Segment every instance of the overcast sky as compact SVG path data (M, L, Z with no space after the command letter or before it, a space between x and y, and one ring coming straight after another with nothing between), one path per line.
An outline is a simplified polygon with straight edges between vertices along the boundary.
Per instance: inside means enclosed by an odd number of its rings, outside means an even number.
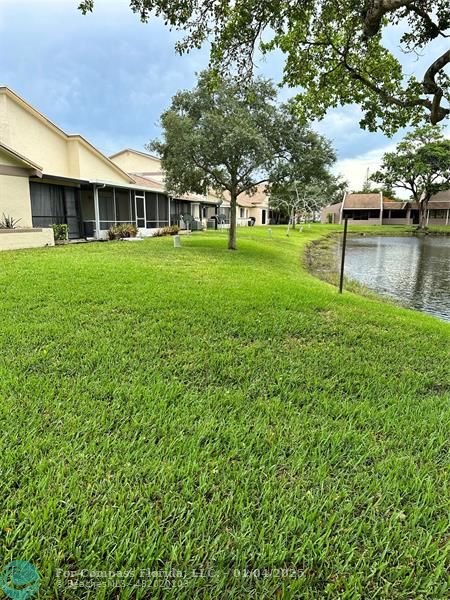
M80 0L0 0L0 85L7 85L69 133L80 133L107 155L126 147L142 150L149 140L159 135L158 121L160 113L168 106L171 97L179 88L192 88L196 79L195 74L208 65L207 49L179 57L173 49L178 34L171 32L160 21L142 24L129 8L127 0L96 0L96 10L92 15L84 16L77 9ZM337 170L349 180L352 190L362 187L368 169L375 170L383 153L402 137L402 131L392 139L359 129L359 108L350 106L331 111L323 121L314 125L315 129L331 138L338 155ZM281 76L282 56L272 54L259 66L259 73L279 82ZM402 58L409 73L421 74L428 59L438 53L439 48L435 48L430 55L419 58L408 56ZM394 50L397 37L393 31L389 36ZM283 90L282 97L287 99L290 90Z

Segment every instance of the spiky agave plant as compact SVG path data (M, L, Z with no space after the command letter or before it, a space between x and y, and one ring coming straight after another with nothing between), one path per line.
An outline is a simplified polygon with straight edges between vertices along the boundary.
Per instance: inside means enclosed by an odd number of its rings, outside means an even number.
M5 213L3 213L1 218L0 221L0 229L15 229L17 225L21 220L22 219L15 219L11 216L9 215L5 215Z

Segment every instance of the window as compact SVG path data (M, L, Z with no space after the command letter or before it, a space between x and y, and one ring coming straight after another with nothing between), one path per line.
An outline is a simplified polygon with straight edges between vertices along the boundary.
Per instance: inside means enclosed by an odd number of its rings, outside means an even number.
M368 220L369 218L369 211L363 210L355 210L353 214L353 219L356 220Z
M439 219L446 219L447 215L447 211L444 209L433 209L429 211L429 216L430 218Z
M240 208L240 218L245 218L245 210L244 208Z
M388 211L387 217L390 219L402 219L407 218L407 210L394 210L392 209Z
M375 209L369 210L364 210L356 209L354 210L344 210L343 215L344 218L348 217L350 219L357 220L380 219L380 211Z

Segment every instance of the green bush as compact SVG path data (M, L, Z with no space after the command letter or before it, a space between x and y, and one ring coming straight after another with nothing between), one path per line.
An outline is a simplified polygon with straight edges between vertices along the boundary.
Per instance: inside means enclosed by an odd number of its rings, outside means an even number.
M133 238L137 236L138 230L135 224L129 223L125 223L117 225L111 226L108 231L108 238L111 240L115 240L127 238Z
M68 240L68 228L67 224L52 224L51 226L53 230L54 236L54 240L57 241L64 241Z
M171 226L167 226L160 229L154 234L154 237L160 237L167 236L176 235L179 233L180 229L178 225L173 225Z

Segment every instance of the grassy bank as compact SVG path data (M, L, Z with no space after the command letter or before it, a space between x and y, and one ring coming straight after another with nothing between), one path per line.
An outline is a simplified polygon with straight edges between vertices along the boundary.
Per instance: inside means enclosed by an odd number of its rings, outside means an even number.
M23 558L34 563L42 576L40 598L308 598L447 598L445 565L448 536L448 476L446 454L450 418L448 357L450 326L433 318L348 293L340 297L333 287L307 274L300 258L306 244L331 229L317 226L286 238L283 229L273 228L273 240L261 228L239 230L239 252L228 253L224 233L197 234L183 240L183 248L175 250L170 239L83 245L1 254L0 286L2 314L0 344L1 449L0 524L2 563ZM115 576L71 579L91 588L73 587L57 569L123 572ZM176 577L163 577L171 569L180 570Z

